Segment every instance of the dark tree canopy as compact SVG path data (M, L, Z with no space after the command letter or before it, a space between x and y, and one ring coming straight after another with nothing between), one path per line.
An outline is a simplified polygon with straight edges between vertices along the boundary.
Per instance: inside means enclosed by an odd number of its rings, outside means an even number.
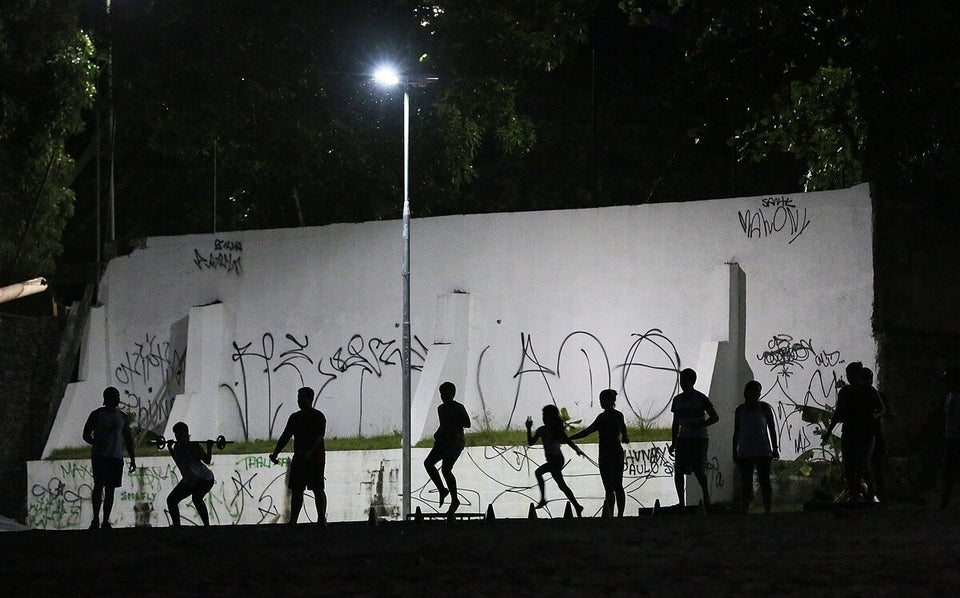
M664 27L674 31L686 57L686 66L714 93L728 103L736 133L730 140L740 159L766 164L779 153L791 156L804 166L803 187L821 189L849 185L866 179L891 188L956 186L960 179L960 112L956 93L960 83L960 55L957 51L960 8L949 0L909 3L874 0L788 0L777 4L718 0L623 0L619 3L638 27Z
M33 35L53 54L76 56L64 77L4 91L5 106L26 106L23 96L42 98L30 111L51 110L55 116L29 115L36 133L51 125L82 166L70 188L71 162L63 152L3 153L6 196L16 193L16 210L2 212L1 277L32 209L31 194L52 154L48 190L33 228L58 236L76 192L77 215L67 227L65 262L92 260L98 172L89 156L111 104L116 116L116 215L119 244L144 236L399 218L402 189L402 93L376 88L369 78L375 65L392 60L408 75L435 75L437 84L411 88L411 195L415 217L456 213L585 207L825 189L871 181L897 187L957 185L959 170L957 10L945 0L909 5L876 1L755 3L736 0L601 0L450 2L431 4L406 0L222 0L210 3L181 0L114 2L108 16L103 0L82 0L82 18L68 4L21 0L22 10L3 14L4 69L54 68L58 63L20 55ZM112 80L102 68L96 81L97 108L86 112L94 73L87 33L103 55L112 48ZM4 109L0 143L12 148L12 120L28 113ZM100 162L101 214L106 183L105 161Z
M96 69L92 59L93 47L90 40L77 26L79 8L76 2L45 0L9 0L0 11L0 286L29 278L52 275L55 261L61 250L61 235L68 219L72 216L74 195L70 188L74 174L74 161L65 149L66 140L83 129L83 111L91 104L94 94L93 82Z

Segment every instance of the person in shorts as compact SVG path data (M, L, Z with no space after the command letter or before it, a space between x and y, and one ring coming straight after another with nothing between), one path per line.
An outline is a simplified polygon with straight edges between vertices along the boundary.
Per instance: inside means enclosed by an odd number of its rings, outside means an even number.
M326 508L327 502L324 485L325 453L325 438L326 418L322 412L313 407L314 391L308 387L303 387L298 390L298 402L299 410L291 414L270 458L273 463L279 463L278 455L292 438L294 442L294 454L290 466L288 478L288 486L291 491L291 511L288 524L296 524L303 504L305 489L313 490L317 513L318 525L326 526Z
M207 466L212 462L212 449L214 441L206 440L206 451L201 443L191 441L188 425L183 422L178 422L173 426L176 442L168 444L169 451L181 474L181 479L167 498L167 506L172 526L179 527L181 523L179 503L188 497L192 497L192 502L204 526L209 526L209 515L204 499L213 487L215 482L215 476Z
M122 484L123 464L123 451L125 447L130 460L129 473L133 474L136 470L134 442L126 414L119 410L120 394L116 387L108 387L103 392L103 406L91 412L84 426L82 434L83 440L92 446L91 457L94 484L92 492L93 518L89 529L111 529L110 517L114 501L115 490ZM102 505L102 521L100 515Z
M673 398L672 403L673 421L671 429L671 443L667 449L675 458L675 467L674 478L680 506L685 506L685 475L694 475L701 487L704 506L710 506L711 502L706 474L707 451L709 444L708 427L719 421L718 414L707 396L694 388L698 376L693 369L687 368L680 372L679 381L682 392Z
M447 515L454 515L460 503L457 491L457 482L452 470L465 445L464 429L470 427L470 420L465 408L462 404L454 400L456 388L452 382L446 381L439 386L441 402L437 409L439 424L434 436L434 446L424 460L424 467L438 490L440 507L444 504L445 498L450 494L450 504ZM436 463L441 463L440 473L436 467Z

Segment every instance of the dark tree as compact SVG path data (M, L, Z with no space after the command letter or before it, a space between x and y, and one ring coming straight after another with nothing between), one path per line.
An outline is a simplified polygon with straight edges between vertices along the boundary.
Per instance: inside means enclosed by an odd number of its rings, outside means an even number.
M935 0L918 4L868 0L835 2L831 0L779 2L775 5L737 0L622 0L621 6L640 27L666 27L675 32L689 68L713 95L727 104L735 129L729 140L739 160L766 163L780 155L792 156L803 166L802 185L810 190L845 186L866 180L893 187L955 185L960 177L958 158L960 122L956 89L960 81L960 58L956 52L960 10L949 0Z
M74 195L70 188L76 164L65 148L68 139L82 130L84 110L91 105L94 95L93 83L96 71L91 40L78 28L79 4L73 1L31 0L10 0L0 12L0 285L38 276L52 276L55 258L60 255L62 230L73 212Z

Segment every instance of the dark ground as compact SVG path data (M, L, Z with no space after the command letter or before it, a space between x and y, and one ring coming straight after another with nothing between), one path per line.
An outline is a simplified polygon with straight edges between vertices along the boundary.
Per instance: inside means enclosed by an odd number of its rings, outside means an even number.
M721 596L802 595L954 595L960 588L960 511L917 508L789 512L771 514L693 513L632 517L621 520L581 519L382 523L374 528L365 523L333 524L324 529L304 525L292 530L280 525L197 528L120 529L105 531L33 531L0 533L1 575L4 596L66 595L75 596L239 596L294 595L406 596L421 595L493 596L652 595Z

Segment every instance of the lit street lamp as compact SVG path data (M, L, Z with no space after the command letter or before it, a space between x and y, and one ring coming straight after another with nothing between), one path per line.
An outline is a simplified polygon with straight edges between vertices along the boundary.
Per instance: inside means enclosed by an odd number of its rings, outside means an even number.
M402 505L401 515L404 520L411 511L411 344L410 317L410 215L409 192L409 100L408 87L413 86L423 86L436 80L436 78L419 77L415 79L401 77L395 69L384 66L377 69L373 75L374 81L381 86L392 87L402 84L403 96L403 168L404 172L402 221L403 255L402 263L403 299L401 363L402 371Z

